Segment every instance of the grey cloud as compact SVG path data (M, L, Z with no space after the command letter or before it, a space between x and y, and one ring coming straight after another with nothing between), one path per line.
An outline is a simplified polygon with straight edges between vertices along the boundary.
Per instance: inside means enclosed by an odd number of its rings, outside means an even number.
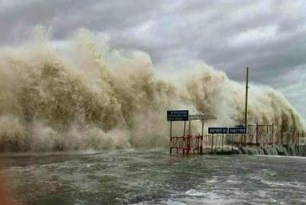
M0 9L0 26L2 33L0 40L1 43L10 43L22 39L20 35L25 33L25 31L29 32L35 25L40 24L52 27L55 38L63 38L72 33L81 27L87 28L93 31L102 31L106 32L110 30L120 31L133 26L151 17L150 10L153 10L159 4L136 0L127 1L115 0L98 1L96 0L76 1L72 0L54 0L52 1L32 1L27 4L21 4L24 6L13 5L6 9Z

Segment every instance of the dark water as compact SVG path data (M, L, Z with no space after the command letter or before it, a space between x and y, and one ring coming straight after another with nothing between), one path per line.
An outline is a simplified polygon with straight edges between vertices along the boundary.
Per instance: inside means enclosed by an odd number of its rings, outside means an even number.
M139 150L127 150L102 153L58 155L12 156L1 157L1 161L5 160L6 168L1 170L1 174L7 176L8 186L14 191L15 199L21 204L42 205L65 204L87 205L92 204L306 204L306 158L298 157L240 156L193 156L189 157L175 156L169 156L166 151L160 150L149 151Z

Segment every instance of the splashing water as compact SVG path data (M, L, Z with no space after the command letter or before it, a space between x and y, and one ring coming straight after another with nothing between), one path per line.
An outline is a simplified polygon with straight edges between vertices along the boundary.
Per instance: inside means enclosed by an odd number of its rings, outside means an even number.
M106 149L136 147L155 147L166 146L168 141L167 125L165 113L167 109L188 109L193 113L208 113L214 115L219 119L209 123L221 125L231 126L243 123L244 109L244 86L228 79L225 73L216 70L204 64L195 68L188 68L188 72L162 78L157 77L149 56L142 52L124 52L117 50L111 50L104 41L95 43L95 36L88 31L82 29L62 48L54 48L54 42L48 40L43 29L38 29L38 33L35 38L26 44L18 47L1 47L0 52L0 151L40 151L86 149ZM284 131L291 130L305 130L304 122L299 115L282 94L268 87L258 86L252 86L252 95L250 96L249 121L255 123L273 123ZM176 125L174 133L178 133L180 127ZM197 131L199 127L193 126L192 130Z

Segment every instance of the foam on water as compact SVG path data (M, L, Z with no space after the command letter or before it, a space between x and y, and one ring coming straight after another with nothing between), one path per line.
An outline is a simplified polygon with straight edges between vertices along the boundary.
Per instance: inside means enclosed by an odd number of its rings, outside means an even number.
M195 189L190 189L192 190L188 190L185 194L188 196L197 196L202 197L200 196L205 196L206 194L202 192L194 190Z
M174 162L172 157L165 155L163 151L158 152L142 151L132 150L134 151L114 151L88 155L65 155L25 156L21 157L13 156L6 159L7 165L0 173L5 174L10 181L9 187L17 193L16 200L22 204L135 204L267 204L271 203L284 204L301 204L305 195L305 162L295 158L290 159L284 158L269 158L246 156L234 156L226 158L219 156L203 156L196 158L176 158ZM179 166L175 165L179 161Z

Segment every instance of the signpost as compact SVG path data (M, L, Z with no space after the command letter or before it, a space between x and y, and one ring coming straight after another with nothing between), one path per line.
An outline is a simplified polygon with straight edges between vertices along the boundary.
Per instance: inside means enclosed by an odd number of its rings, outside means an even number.
M189 119L189 111L187 110L170 110L168 111L167 112L167 121L188 121Z
M245 134L246 132L246 131L245 127L236 127L234 128L229 128L229 134Z
M185 136L186 128L186 121L190 120L189 119L189 111L187 110L168 110L167 113L167 121L170 121L170 137L172 137L172 122L175 121L184 121L184 129L183 136Z
M208 133L211 134L212 134L212 150L213 152L214 140L214 134L222 134L222 151L223 151L224 135L225 134L229 133L228 132L228 128L226 127L212 127L208 128ZM216 147L215 148L216 150Z
M226 127L212 127L208 128L208 133L211 134L227 134L228 132L228 128Z
M214 134L222 134L222 152L223 150L224 138L224 134L231 134L232 136L232 150L233 148L233 142L234 144L233 135L236 134L244 134L246 133L246 129L243 125L239 125L237 126L232 128L222 127L212 127L208 128L208 133L211 134L212 134L212 149L213 151L214 143Z
M232 136L232 151L233 149L234 140L233 137L235 136L232 135L236 134L241 134L241 136L244 134L246 134L246 129L243 125L239 125L233 128L229 128L229 134L231 134Z

